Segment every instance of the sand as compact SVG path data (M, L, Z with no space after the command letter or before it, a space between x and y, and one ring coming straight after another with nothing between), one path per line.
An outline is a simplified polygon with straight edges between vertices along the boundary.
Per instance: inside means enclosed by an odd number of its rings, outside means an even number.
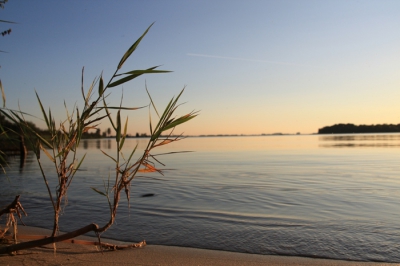
M359 265L364 266L371 265L375 266L380 265L400 265L400 264L368 262L355 262L335 260L318 259L298 257L246 254L240 253L170 246L148 245L142 248L137 248L113 251L105 251L101 253L96 246L65 243L57 243L57 251L55 255L51 245L19 251L17 255L0 255L0 265L24 265L28 266L41 265L145 265L149 266L164 265L184 265L188 266L195 265L208 265L233 266L246 265L250 266L269 265L317 265L332 266L336 265L351 266ZM42 235L48 235L50 231L45 229L30 227L19 226L19 234ZM120 241L102 239L103 241L115 244L128 244ZM90 237L84 236L77 239L91 240L95 241L97 239Z

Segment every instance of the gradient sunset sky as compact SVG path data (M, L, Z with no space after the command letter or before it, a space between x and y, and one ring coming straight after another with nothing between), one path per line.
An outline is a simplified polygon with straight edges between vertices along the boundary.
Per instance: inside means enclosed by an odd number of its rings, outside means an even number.
M1 37L1 50L9 53L0 53L0 77L6 93L8 108L17 108L19 102L22 110L36 116L41 116L35 96L36 89L46 109L50 107L59 121L65 119L64 99L70 109L75 103L83 109L80 87L82 66L85 66L85 84L86 90L94 78L103 72L105 80L110 78L123 54L151 23L155 23L134 54L124 65L123 71L162 65L161 69L175 71L168 74L147 75L113 89L109 102L118 106L122 89L124 106L143 106L149 102L145 89L145 82L160 111L186 84L180 114L200 109L200 116L175 131L191 135L208 134L315 133L321 127L338 123L371 124L400 123L400 1L311 0L273 1L262 0L240 1L229 0L181 1L86 0L52 1L9 0L0 11L1 19L14 21L19 24L1 24L1 31L12 28L12 34ZM130 134L148 132L148 109L129 113ZM106 123L102 123L101 130L110 126Z

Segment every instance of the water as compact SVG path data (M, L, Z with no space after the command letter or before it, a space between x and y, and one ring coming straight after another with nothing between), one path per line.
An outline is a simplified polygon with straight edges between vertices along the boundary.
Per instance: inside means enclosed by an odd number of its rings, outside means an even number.
M400 151L400 134L366 134L362 135L304 135L282 136L188 138L179 142L161 147L156 153L192 150L196 152L168 155L158 157L168 168L164 176L153 174L133 181L130 209L124 197L119 207L116 224L102 236L136 242L144 239L150 244L172 245L253 253L287 255L366 261L400 262ZM68 231L82 227L92 222L102 225L108 220L108 206L106 198L94 192L91 188L104 189L103 183L113 171L111 161L100 152L99 148L112 155L114 142L107 140L89 140L81 147L80 154L88 153L84 165L71 186L68 196L68 204L61 218L61 230ZM4 174L0 176L0 207L9 204L17 194L21 194L21 202L30 216L23 218L27 225L51 228L52 211L42 177L32 156L27 159L24 169L19 169L19 161L11 158L8 182ZM54 175L51 171L51 165L42 153L42 158L51 186L55 186ZM145 145L146 139L128 139L127 145L132 148L138 143L141 148ZM152 192L154 197L140 197Z

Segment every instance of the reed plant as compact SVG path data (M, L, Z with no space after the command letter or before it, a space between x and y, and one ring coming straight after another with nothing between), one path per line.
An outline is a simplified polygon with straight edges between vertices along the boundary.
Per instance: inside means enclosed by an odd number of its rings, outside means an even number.
M58 124L50 109L47 112L37 92L36 96L46 127L45 134L34 129L26 119L27 114L20 110L14 110L6 108L4 91L1 86L3 94L3 107L0 112L10 120L19 125L21 133L27 138L26 142L31 146L36 158L54 212L51 242L55 242L64 237L59 238L59 222L61 210L67 203L68 189L75 178L79 178L79 170L83 163L86 155L77 154L84 133L97 128L105 120L109 121L115 134L116 157L103 151L114 166L115 171L102 190L94 187L92 189L107 199L110 215L108 222L101 226L93 224L81 228L74 234L69 234L74 237L78 234L94 231L99 236L114 224L121 196L124 192L129 204L131 183L138 174L147 173L162 173L162 169L157 165L163 165L153 152L157 147L169 144L184 139L182 135L171 135L176 127L196 117L198 113L194 111L180 116L175 115L179 106L178 102L184 90L179 93L177 97L173 97L160 115L154 103L146 86L146 91L149 98L149 103L142 107L126 107L122 105L122 98L119 106L110 106L107 102L107 98L111 93L109 89L123 84L145 74L166 73L170 71L158 70L158 66L151 67L143 70L136 70L120 73L121 67L137 48L139 44L153 25L152 23L141 36L132 45L125 53L118 64L114 73L108 81L104 82L102 75L94 79L89 88L85 91L83 82L84 72L82 68L82 79L81 90L83 101L83 107L75 106L71 112L65 104L66 118ZM137 146L126 156L122 152L127 135L128 118L123 122L120 113L124 110L133 111L145 107L149 107L149 115L153 109L158 116L158 122L153 126L150 114L149 124L150 136L145 149L138 154ZM46 174L42 166L40 155L41 151L52 162L56 176L56 187L50 187L49 182L50 177ZM6 252L18 250L17 244L13 249L7 249ZM112 115L112 110L116 110L116 116ZM6 134L6 129L2 128L2 134ZM134 155L139 157L134 160Z

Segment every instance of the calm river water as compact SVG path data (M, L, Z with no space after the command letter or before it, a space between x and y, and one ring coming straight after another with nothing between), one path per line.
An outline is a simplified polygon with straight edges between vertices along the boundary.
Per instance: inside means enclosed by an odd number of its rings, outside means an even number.
M190 150L195 152L169 155L159 157L167 169L164 176L153 174L145 178L139 178L133 181L130 209L124 198L120 206L116 224L102 236L129 241L140 241L144 239L150 244L182 246L263 254L291 255L352 260L400 262L400 134L364 134L360 135L305 135L238 137L191 137L177 143L160 147L159 152ZM102 225L108 218L108 206L106 198L94 192L91 187L103 189L103 184L113 172L111 160L101 153L100 148L111 155L114 147L112 140L86 140L79 151L80 157L87 153L83 167L74 180L68 193L68 203L61 218L61 231L78 229L92 222ZM9 204L17 194L21 194L21 202L30 216L23 218L26 225L51 228L52 222L52 211L45 187L36 163L30 154L23 169L19 169L18 158L12 158L8 172L9 181L4 174L0 174L0 207ZM42 158L51 186L55 186L55 177L46 156L42 154ZM127 145L132 148L138 143L140 148L145 145L147 139L128 139ZM155 195L151 197L140 197L150 193Z

